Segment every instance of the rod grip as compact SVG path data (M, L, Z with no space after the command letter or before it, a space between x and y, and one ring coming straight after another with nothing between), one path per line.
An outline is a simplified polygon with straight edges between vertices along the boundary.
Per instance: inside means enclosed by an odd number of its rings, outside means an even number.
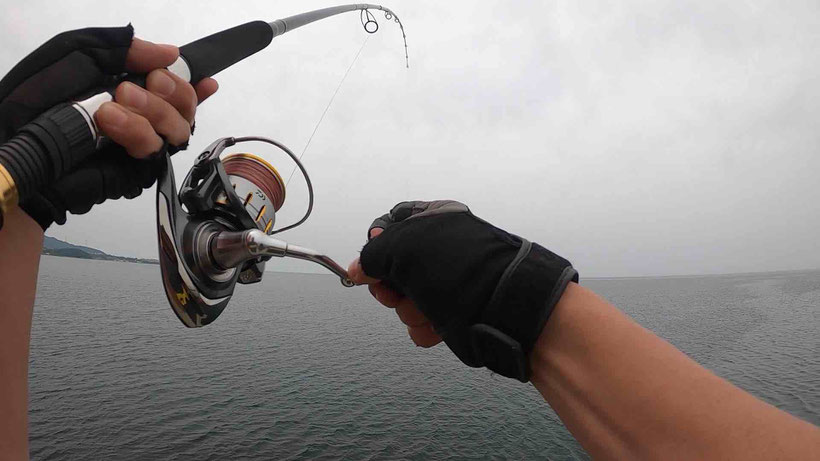
M69 171L95 151L96 145L93 133L81 112L70 104L59 104L20 129L14 137L0 146L0 213L4 213L13 207L25 201L35 192L45 185L62 176L65 172Z
M204 78L212 76L239 61L265 48L273 40L273 31L270 25L263 21L255 21L224 30L185 45L180 48L180 54L189 66L191 74L191 83L196 83Z

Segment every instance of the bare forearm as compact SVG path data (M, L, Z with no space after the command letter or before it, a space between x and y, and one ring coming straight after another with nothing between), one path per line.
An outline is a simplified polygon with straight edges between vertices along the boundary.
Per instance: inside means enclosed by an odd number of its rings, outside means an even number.
M3 228L0 232L0 377L0 449L4 459L28 459L27 433L27 385L29 344L32 312L34 302L38 267L43 238L43 230L31 219L18 209L7 213Z
M585 288L571 283L542 333L531 356L532 382L588 452L597 458L626 459L703 459L707 458L748 459L802 458L807 453L820 450L820 429L760 401L700 366L672 346L639 325L617 309Z

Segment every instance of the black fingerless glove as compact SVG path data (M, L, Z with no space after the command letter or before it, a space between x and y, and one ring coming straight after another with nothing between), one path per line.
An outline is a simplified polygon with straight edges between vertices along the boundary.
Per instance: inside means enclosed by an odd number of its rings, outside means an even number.
M45 187L37 194L21 205L22 209L37 222L45 230L53 223L60 225L65 224L68 212L75 215L88 213L94 205L102 203L107 200L114 200L122 198L132 199L140 195L146 189L152 187L165 165L164 154L168 149L167 141L159 152L146 159L136 159L128 155L119 145L97 153L52 185ZM120 148L118 152L112 148Z
M0 81L0 140L4 141L10 138L23 126L57 104L90 96L100 88L114 83L117 76L125 72L126 57L133 38L133 27L129 25L124 27L104 28L89 28L64 32L54 37L27 56L11 69Z
M82 99L115 82L116 77L125 72L126 57L133 38L133 27L129 26L112 28L90 28L65 32L48 41L17 64L0 82L0 143L7 141L23 126L50 108L62 102ZM166 145L149 160L138 160L129 156L121 146L110 143L81 164L41 190L20 206L46 230L52 223L65 224L66 213L81 214L107 199L134 198L153 184L164 162L156 160L168 149L172 152L180 149Z
M401 202L390 213L375 220L371 228L380 227L384 232L366 244L362 251L360 260L365 274L382 280L411 299L430 321L452 351L466 364L473 367L485 366L496 373L525 382L529 380L528 356L556 304L570 281L578 282L578 274L567 260L538 245L497 228L473 215L465 205L452 201L432 202Z

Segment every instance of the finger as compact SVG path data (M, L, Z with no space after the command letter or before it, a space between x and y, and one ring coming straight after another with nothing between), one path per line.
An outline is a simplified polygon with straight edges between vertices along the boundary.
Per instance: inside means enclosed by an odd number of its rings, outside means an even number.
M348 268L348 275L351 281L353 281L356 285L371 284L378 283L380 280L365 275L360 263L360 259L356 258L353 262L351 262Z
M428 319L424 315L409 298L404 298L398 305L395 310L400 320L406 325L412 327L420 327L430 323Z
M420 327L407 327L408 333L413 342L418 346L428 348L439 344L442 340L441 336L434 331L432 325L428 324Z
M400 306L403 301L407 298L391 289L382 283L376 283L368 286L370 292L376 300L385 306L391 308L396 308Z
M188 122L189 125L193 123L195 116L198 99L195 89L191 85L172 73L164 69L158 69L149 73L146 79L146 89L150 92L155 94L175 108Z
M179 57L179 50L175 45L157 44L137 38L134 38L128 51L126 59L126 69L131 72L147 73L155 69L164 68L172 64Z
M368 229L368 241L375 237L372 233L373 230L378 229L384 229L390 226L393 222L391 215L387 213L375 219L371 224Z
M132 157L139 158L144 158L157 151L162 147L163 141L156 133L148 120L144 117L128 110L116 102L106 102L95 112L95 119L97 124L106 136L125 148Z
M382 238L374 238L382 233L383 229L379 227L375 227L368 230L368 242L362 249L359 260L363 271L371 278L384 279L390 277L392 265L394 260L391 255L393 249L390 242ZM367 266L366 271L363 266Z
M219 87L218 82L214 79L209 77L202 80L194 86L196 93L199 105L200 104L217 91Z
M114 100L126 108L146 118L156 132L166 137L171 144L176 145L185 144L190 136L191 123L179 113L176 108L156 95L129 82L124 82L117 87Z

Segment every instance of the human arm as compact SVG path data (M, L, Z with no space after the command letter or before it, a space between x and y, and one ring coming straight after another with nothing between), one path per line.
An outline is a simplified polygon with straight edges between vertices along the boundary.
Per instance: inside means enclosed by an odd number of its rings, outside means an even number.
M581 286L571 282L566 286L528 355L529 379L554 409L586 450L596 458L613 459L712 459L803 459L805 454L820 451L820 429L762 402L698 365L672 346L637 324L616 308ZM457 240L470 240L471 227L451 233L450 226L459 222L443 218L434 226L435 215L423 230L431 232L429 238L411 228L421 225L392 216L387 224L391 245L380 244L378 250L391 267L387 271L378 266L373 270L389 282L368 276L368 265L356 260L349 268L350 277L359 284L366 284L379 302L394 309L416 345L428 347L441 343L447 331L446 322L436 321L451 307L422 297L417 300L390 288L397 285L405 293L417 293L420 285L410 273L426 274L430 266L451 266L457 272L462 254L448 251ZM461 323L469 325L481 319L486 300L470 298L476 308L460 318ZM370 231L371 242L376 242L384 231L376 220ZM373 251L370 242L362 252L362 261ZM448 292L447 286L432 283L438 293ZM536 273L535 283L550 283L546 273L542 280ZM464 287L453 284L448 291L460 292ZM507 316L526 315L509 308ZM479 244L470 248L478 253L485 251ZM441 245L430 240L437 238L447 241ZM398 227L396 222L407 222L405 228Z
M699 365L673 346L638 324L617 308L581 285L570 284L554 310L530 356L533 384L588 453L597 459L805 459L809 453L820 453L820 429L754 397Z
M18 208L7 214L3 228L0 232L0 416L0 451L6 459L28 459L27 433L27 387L30 331L39 261L43 238L43 231L35 221Z
M7 213L0 234L0 449L3 459L26 459L28 455L26 414L29 340L39 258L42 247L43 229L55 219L47 211L55 207L32 208L27 206L29 214L16 207ZM114 102L105 103L96 114L96 121L103 132L128 152L106 151L99 153L101 162L106 162L118 155L131 162L117 165L137 165L137 159L146 157L163 146L160 134L174 144L186 143L198 104L217 90L216 81L206 78L194 88L161 69L174 61L178 55L176 47L134 39L130 44L124 64L129 71L148 73L146 90L126 83L117 88ZM56 198L68 205L61 211L84 212L110 194L101 194L83 178L96 179L102 176L102 169L92 161L84 164L53 185ZM123 169L106 171L106 177L117 183L130 183L135 172ZM4 112L0 117L7 122L13 118ZM104 186L105 180L95 182ZM3 123L4 129L12 123Z

